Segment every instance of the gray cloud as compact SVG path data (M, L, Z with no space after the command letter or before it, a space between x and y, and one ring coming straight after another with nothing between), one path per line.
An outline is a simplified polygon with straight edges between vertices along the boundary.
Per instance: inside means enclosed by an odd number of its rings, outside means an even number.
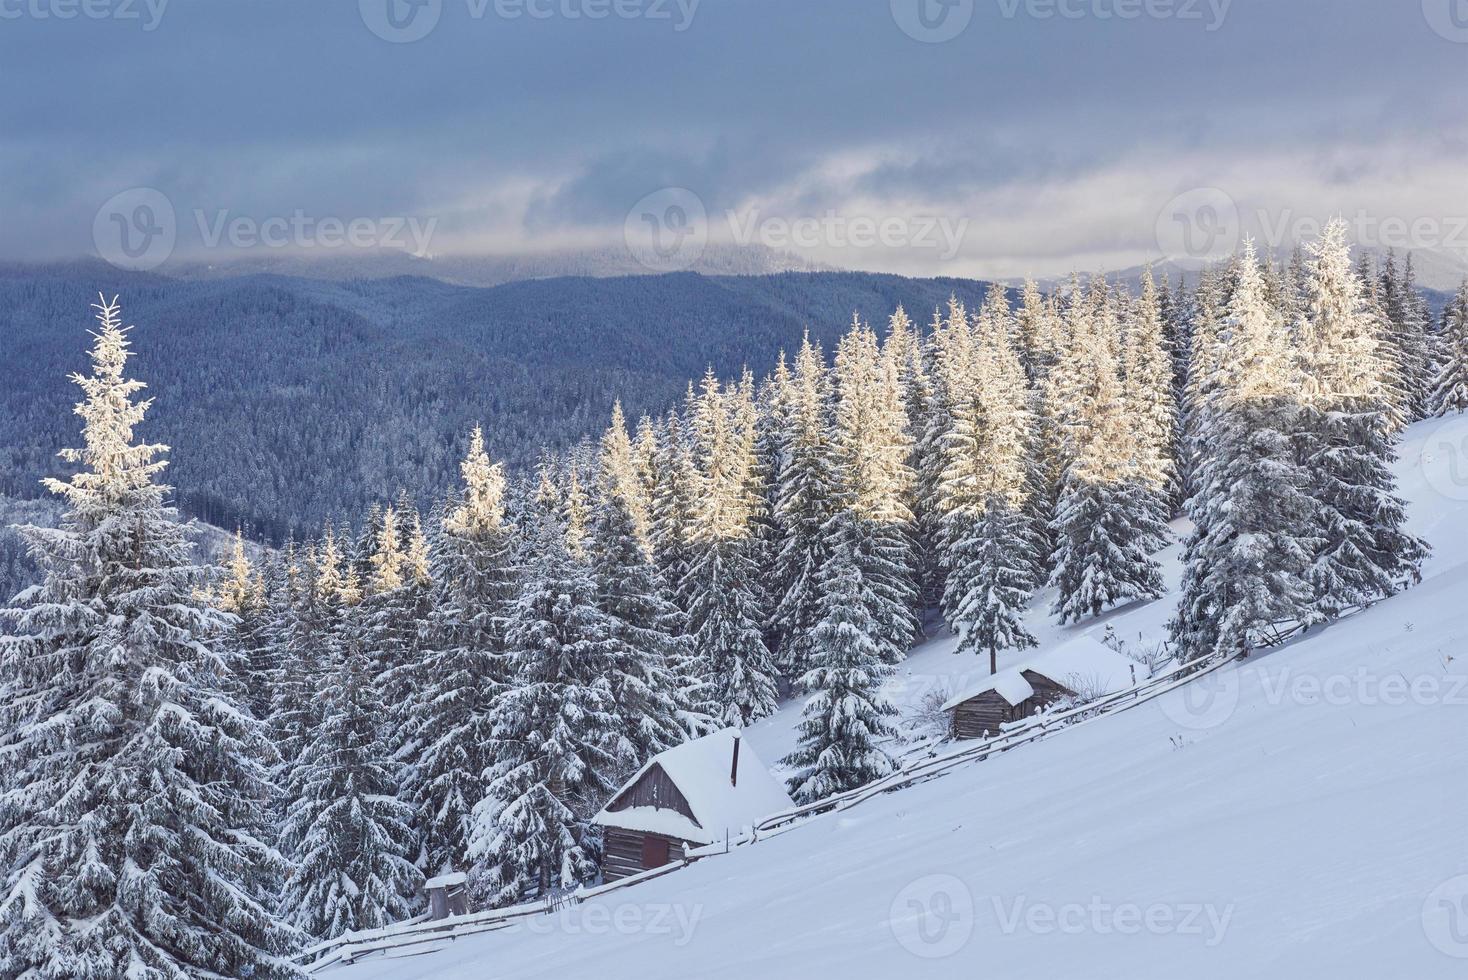
M949 42L923 45L898 30L886 0L701 0L686 31L663 19L512 18L472 15L477 0L444 0L437 28L416 43L389 44L366 28L356 0L171 0L154 30L116 19L0 18L0 75L8 84L0 124L0 259L58 257L89 252L95 208L120 189L156 186L186 215L197 209L252 215L434 216L452 248L527 249L617 232L628 206L658 186L688 186L714 213L755 205L796 216L834 210L956 213L976 223L959 258L946 265L901 251L813 256L826 261L937 274L998 272L1026 261L1089 262L1145 250L1160 202L1191 186L1225 185L1244 207L1281 207L1285 194L1395 212L1462 208L1443 174L1468 141L1460 94L1468 77L1468 46L1436 35L1414 1L1388 4L1345 0L1234 0L1218 30L1183 18L1118 20L1115 0L1061 0L1081 18L1030 16L1035 0L977 0L969 27ZM49 0L0 0L0 13L45 8ZM555 0L555 10L587 10L587 0ZM1409 171L1419 190L1409 201L1400 186ZM183 227L180 249L197 246Z

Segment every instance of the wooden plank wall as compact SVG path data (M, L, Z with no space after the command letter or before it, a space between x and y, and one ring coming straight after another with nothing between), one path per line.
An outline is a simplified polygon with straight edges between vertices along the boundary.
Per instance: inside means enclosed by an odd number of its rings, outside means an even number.
M1020 704L1012 706L996 691L988 691L957 706L954 710L952 734L957 739L970 739L999 734L1001 724L1026 717L1058 698L1073 693L1063 686L1036 672L1025 669L1022 674L1036 692Z
M684 856L685 842L664 836L615 828L605 828L604 833L604 855L602 867L604 881L611 881L638 873L646 869L642 867L642 841L647 837L665 840L669 842L669 861L676 861Z

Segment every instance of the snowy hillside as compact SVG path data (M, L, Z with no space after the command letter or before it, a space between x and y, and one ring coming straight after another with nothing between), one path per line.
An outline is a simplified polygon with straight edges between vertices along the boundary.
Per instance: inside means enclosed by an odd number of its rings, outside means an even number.
M623 978L990 976L1008 978L1462 977L1468 960L1468 848L1462 830L1468 806L1468 657L1468 481L1462 471L1468 416L1420 423L1405 435L1398 472L1415 530L1435 546L1420 587L1146 705L820 819L789 833L506 931L470 937L428 955L366 961L339 973L346 980L557 976ZM936 686L958 687L982 665L951 657L952 639L937 639L916 650L895 682L897 699L911 706ZM1093 633L1109 622L1123 640L1159 639L1173 604L1171 596L1085 625ZM748 733L769 762L791 749L798 706L789 705ZM1077 631L1049 627L1042 596L1029 620L1045 647ZM1170 584L1177 580L1175 555L1168 556Z

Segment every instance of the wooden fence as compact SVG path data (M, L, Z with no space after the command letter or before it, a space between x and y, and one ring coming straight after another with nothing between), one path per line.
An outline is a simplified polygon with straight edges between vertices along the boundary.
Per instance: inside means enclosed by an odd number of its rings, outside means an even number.
M863 787L769 815L738 838L687 852L685 859L613 882L522 905L429 921L418 919L373 931L351 932L295 953L291 960L313 973L373 954L424 952L459 938L508 928L529 917L552 914L563 908L668 875L695 862L782 835L823 814L849 809L873 798L940 777L953 770L1063 731L1071 730L1154 699L1226 666L1231 660L1205 657L1170 669L1135 686L1059 712L1038 715L994 737L969 742L942 752L935 750L905 763L890 775Z

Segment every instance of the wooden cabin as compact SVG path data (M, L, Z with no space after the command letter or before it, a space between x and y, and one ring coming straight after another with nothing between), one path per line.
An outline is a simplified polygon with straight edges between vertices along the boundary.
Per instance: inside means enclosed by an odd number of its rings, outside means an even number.
M429 900L429 919L438 920L454 915L465 915L468 910L467 885L467 874L460 872L441 875L425 881L424 888Z
M603 875L609 881L657 868L683 858L689 850L725 841L767 815L792 806L792 800L737 731L731 727L662 752L641 768L592 820L603 829L604 848Z
M999 734L1003 725L1028 717L1062 697L1083 695L1094 697L1130 688L1145 678L1145 668L1097 640L1083 636L1071 640L972 685L945 703L944 710L952 712L951 735L959 740Z

